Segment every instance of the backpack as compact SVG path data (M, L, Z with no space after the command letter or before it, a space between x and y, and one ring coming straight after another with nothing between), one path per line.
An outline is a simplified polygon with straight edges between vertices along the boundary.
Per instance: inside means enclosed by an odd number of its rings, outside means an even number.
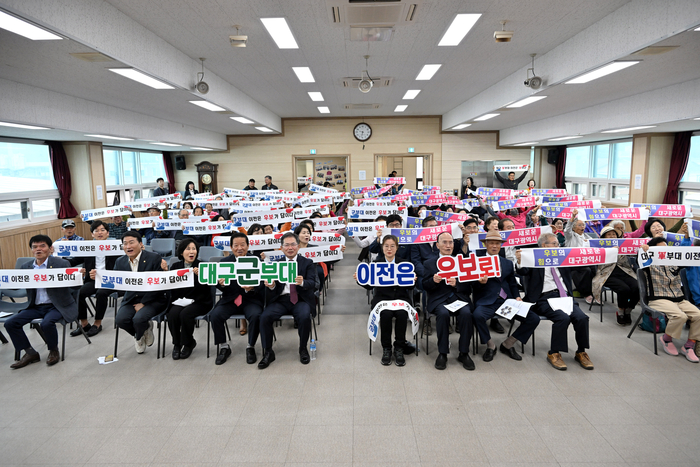
M642 321L638 328L648 332L653 332L660 333L665 332L666 326L666 317L662 314L657 318L653 318L645 313L642 318Z

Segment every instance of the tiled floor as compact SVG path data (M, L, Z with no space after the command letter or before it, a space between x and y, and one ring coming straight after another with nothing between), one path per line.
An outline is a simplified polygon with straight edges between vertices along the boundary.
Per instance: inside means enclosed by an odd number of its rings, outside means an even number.
M296 334L287 320L277 332L276 361L263 372L243 360L246 338L235 333L232 344L233 356L224 366L214 366L214 358L206 359L206 327L197 330L198 347L188 361L156 360L155 346L137 356L126 333L120 333L120 362L98 366L97 357L111 353L115 342L110 310L104 331L88 346L82 338L68 338L66 360L48 369L44 363L11 372L12 345L0 348L0 465L148 465L235 466L252 465L541 466L700 466L700 445L696 431L700 423L700 367L681 358L653 354L652 335L639 331L627 340L628 329L614 325L614 305L606 305L603 324L596 313L591 313L590 330L594 371L585 371L574 362L572 352L564 357L570 369L558 373L545 360L551 326L544 320L536 332L537 354L533 358L529 344L520 363L499 355L489 364L476 357L476 372L466 372L451 353L447 371L435 371L436 337L430 339L431 352L412 356L405 367L382 367L376 343L371 357L365 328L368 308L366 293L351 280L358 250L349 245L345 260L336 267L319 328L318 359L305 366L298 362ZM33 330L30 339L41 349L43 362L48 353ZM459 335L451 335L455 347Z

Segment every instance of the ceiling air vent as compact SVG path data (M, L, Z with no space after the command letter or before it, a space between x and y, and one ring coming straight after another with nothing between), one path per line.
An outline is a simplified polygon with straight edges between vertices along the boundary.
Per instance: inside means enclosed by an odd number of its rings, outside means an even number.
M415 4L411 4L409 7L409 9L406 17L406 21L408 22L412 22L414 19L417 5Z
M373 88L381 87L385 87L389 86L393 84L393 77L372 77L373 84ZM342 80L343 87L350 88L358 88L359 84L362 79L361 77L349 77Z
M332 7L332 12L333 22L335 23L339 23L341 22L340 11L340 7L336 6Z
M381 107L381 104L375 104L346 104L344 105L344 109L349 110L366 110L377 109Z
M89 62L110 62L115 60L110 57L105 55L98 52L88 52L84 53L70 53L70 55L81 60Z

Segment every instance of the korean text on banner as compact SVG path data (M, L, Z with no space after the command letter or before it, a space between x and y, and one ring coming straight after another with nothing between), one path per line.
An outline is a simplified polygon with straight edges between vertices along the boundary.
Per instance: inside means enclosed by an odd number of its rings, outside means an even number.
M692 219L685 219L684 222L688 227L688 231L691 237L696 237L696 238L700 237L700 221Z
M122 244L120 240L111 240L73 241L57 241L53 243L54 251L54 256L63 257L82 257L105 256L120 256L125 254L122 248Z
M379 216L387 216L395 214L400 215L406 215L406 207L402 206L389 206L385 207L352 207L348 209L348 219L374 219Z
M590 209L586 208L584 209L578 209L578 219L587 222L601 220L647 220L649 216L649 211L644 208L608 208Z
M152 272L111 271L107 270L96 270L95 287L98 288L128 291L162 291L174 289L194 287L194 273L192 268L169 271Z
M646 268L652 266L662 266L695 267L700 266L700 248L696 247L677 247L659 246L657 247L650 247L646 253L641 248L638 254L638 263L640 268Z
M529 165L525 164L523 165L502 165L494 166L494 171L497 172L524 171L528 171L529 169Z
M562 195L566 195L567 193L565 189L536 189L536 188L532 190L532 195L539 196Z
M524 197L511 200L499 201L491 203L492 206L495 211L504 211L508 209L521 208L526 208L535 206L539 203L537 197L531 196L527 197Z
M518 229L507 231L498 231L504 242L501 247L517 246L537 244L539 237L543 234L547 234L552 233L550 226L542 226L523 229ZM484 242L487 233L480 233L478 234L469 234L469 250L486 249Z
M393 184L405 185L406 181L405 177L375 177L373 181L374 185L395 185Z
M395 301L382 301L378 303L370 313L368 321L368 335L371 340L376 341L378 330L378 326L380 319L381 311L386 309L391 310L403 310L407 311L409 320L411 321L412 326L411 330L414 337L417 333L419 328L419 317L417 312L411 305L404 301L397 300Z
M398 238L400 244L411 244L435 242L439 234L446 232L451 234L453 238L461 238L462 235L460 227L459 229L460 224L454 223L432 227L428 227L415 229L394 228L392 229L386 228L382 230L382 239L387 235L393 235Z
M548 267L569 267L588 266L613 263L617 262L618 251L613 248L535 248L533 249L522 249L520 267L526 268L531 267L539 268Z
M339 193L338 190L333 189L324 187L320 185L312 184L311 184L309 188L310 193L311 192L322 193L335 194Z
M100 218L104 218L118 216L129 215L132 213L128 209L118 206L113 206L111 207L101 208L95 209L83 210L80 215L82 220L87 222L93 220Z
M290 208L286 209L282 209L274 211L268 211L249 213L235 214L233 217L233 223L234 227L248 227L254 223L267 224L276 224L289 222L294 219L294 210Z
M607 238L603 239L590 239L589 242L590 247L595 248L610 248L617 247L619 255L637 255L641 245L648 243L651 238Z
M342 245L325 245L315 247L301 248L298 250L298 254L317 263L332 261L337 261L343 259ZM285 261L285 256L283 252L279 251L274 251L270 252L266 252L266 261L274 262Z
M216 221L218 222L198 223L183 223L183 234L188 235L204 235L219 234L229 232L233 230L234 224L230 221Z
M380 222L361 222L349 223L347 226L347 231L348 235L352 237L356 235L362 236L377 235L378 230L386 228L386 222Z
M460 282L466 282L479 280L481 276L494 277L500 277L501 275L499 256L489 256L477 257L475 253L471 252L469 256L465 257L461 254L454 256L444 256L439 258L437 262L438 271L438 275L446 279L455 278Z
M226 262L214 263L199 263L199 283L209 285L217 285L219 280L223 280L224 285L228 285L234 280L241 286L257 286L263 281L270 283L276 281L291 284L295 283L297 275L297 265L296 261L266 263L254 256L238 257L235 263Z
M49 268L40 270L26 269L6 269L0 271L0 289L26 289L78 287L83 285L83 276L80 272L79 268Z
M649 204L633 203L631 207L646 208L650 210L649 217L675 218L680 218L693 217L691 206L687 205L667 204Z
M413 264L409 262L393 263L382 262L364 263L358 263L356 271L357 281L361 286L379 287L396 286L409 287L415 284L416 277Z
M346 240L344 236L338 233L332 232L315 232L311 234L309 242L314 245L346 245Z

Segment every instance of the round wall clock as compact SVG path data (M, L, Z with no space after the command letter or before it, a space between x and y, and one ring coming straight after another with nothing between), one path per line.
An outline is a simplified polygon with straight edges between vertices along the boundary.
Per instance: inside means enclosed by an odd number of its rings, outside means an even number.
M372 130L370 126L364 122L358 124L354 127L353 134L356 139L361 142L365 142L370 138L372 134Z

